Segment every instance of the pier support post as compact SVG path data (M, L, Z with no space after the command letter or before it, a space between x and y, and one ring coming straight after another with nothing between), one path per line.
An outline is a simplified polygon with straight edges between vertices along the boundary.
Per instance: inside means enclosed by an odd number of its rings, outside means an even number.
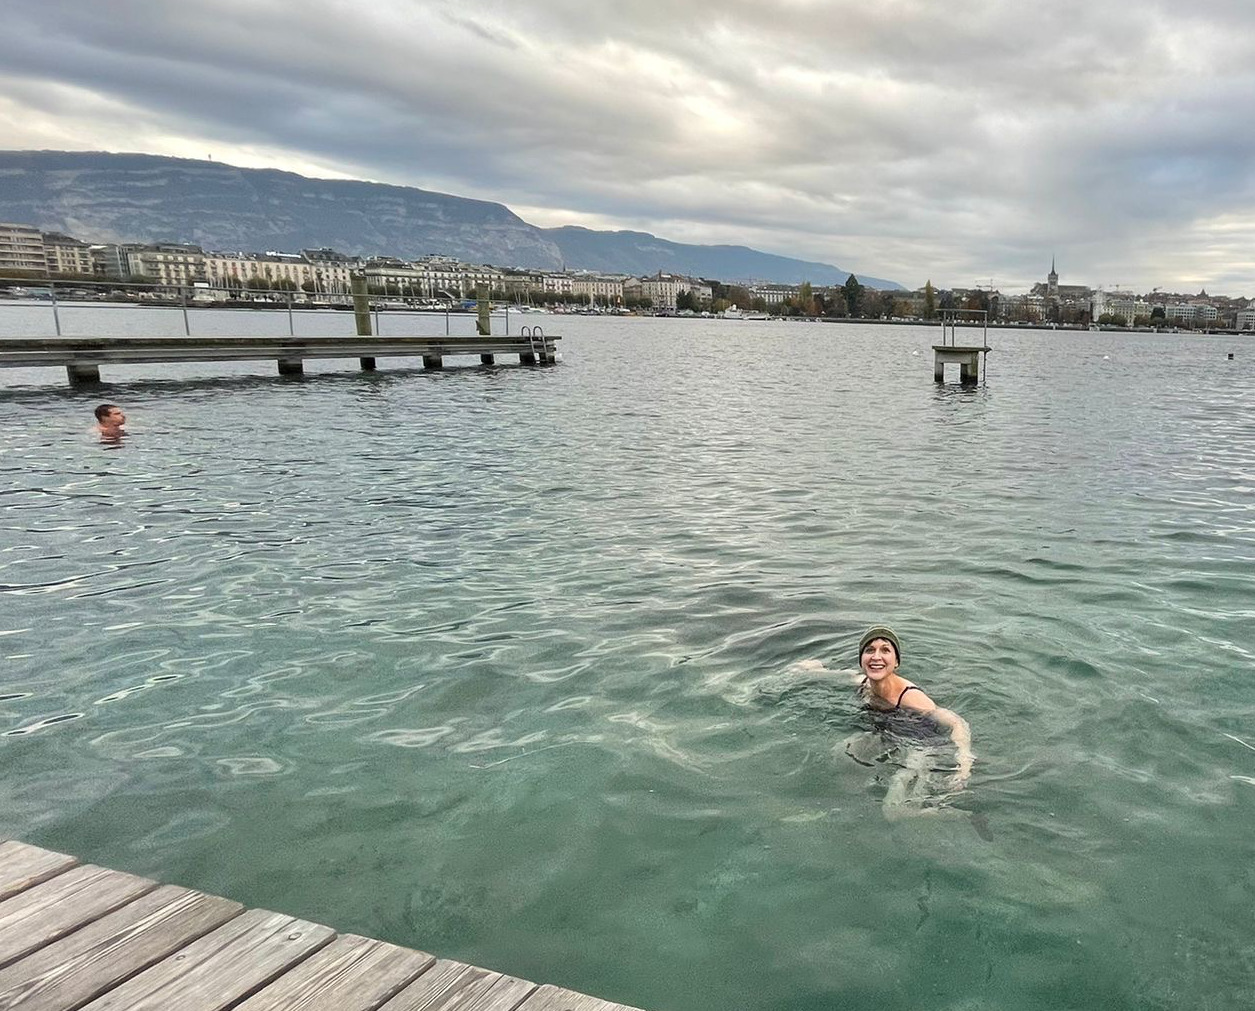
M428 370L439 370L443 368L442 355L422 355L423 367Z
M66 366L70 386L78 386L94 384L100 382L99 368L96 364L82 363L71 363Z
M376 370L376 359L373 357L362 357L359 360L361 370L373 371Z
M535 353L528 351L530 352L520 352L520 364L525 365L537 365L537 357Z
M495 365L495 355L490 353L488 354L481 354L480 357L481 364L486 365Z
M483 286L476 289L477 307L477 333L481 336L487 336L491 334L491 302Z
M282 376L299 376L303 375L303 361L299 358L280 358L278 361L278 373Z
M934 380L939 383L944 383L944 369L946 364L957 364L959 368L959 377L961 385L968 386L976 385L980 382L981 368L981 356L990 350L987 345L972 346L934 345Z
M350 277L350 287L353 302L356 330L358 336L373 336L370 312L370 303L365 276L355 274Z

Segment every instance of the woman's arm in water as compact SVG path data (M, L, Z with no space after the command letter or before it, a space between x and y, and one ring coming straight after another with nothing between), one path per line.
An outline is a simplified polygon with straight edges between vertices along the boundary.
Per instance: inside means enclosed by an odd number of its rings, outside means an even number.
M958 768L953 778L954 785L958 788L962 788L970 777L974 758L971 748L971 740L970 727L962 717L950 710L938 706L929 714L935 721L949 729L951 737L956 747Z
M856 673L847 671L835 671L825 666L823 662L817 659L806 659L798 662L794 665L795 669L812 673L839 674L845 674L849 676L854 683L860 682L862 678L861 672Z
M974 758L971 748L971 739L970 728L966 721L955 712L936 705L924 692L905 694L902 701L903 706L926 714L939 724L948 730L956 748L958 768L952 779L954 786L959 789L965 786L970 776Z

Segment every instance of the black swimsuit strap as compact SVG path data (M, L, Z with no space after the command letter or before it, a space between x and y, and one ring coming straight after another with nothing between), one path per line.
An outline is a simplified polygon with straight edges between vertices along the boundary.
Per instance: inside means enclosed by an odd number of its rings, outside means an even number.
M906 693L912 690L922 690L919 686L913 685L907 685L899 695L894 708L895 711L900 708L901 702ZM859 688L860 690L868 686L869 679L865 676L860 683Z

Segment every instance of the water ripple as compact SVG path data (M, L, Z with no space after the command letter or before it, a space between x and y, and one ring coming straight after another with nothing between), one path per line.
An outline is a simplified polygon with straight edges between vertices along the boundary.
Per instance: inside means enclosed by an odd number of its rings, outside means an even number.
M107 393L134 418L135 435L108 454L81 436L94 399L19 370L0 403L0 594L5 599L0 717L8 776L0 804L4 832L133 869L654 1007L913 1007L923 986L940 1006L1137 1006L1141 993L1188 993L1201 1006L1241 1005L1219 938L1240 936L1251 904L1230 857L1248 848L1255 649L1255 375L1215 354L1218 338L1004 332L986 389L935 388L925 357L934 334L916 328L574 319L561 369L387 369L369 378L321 363L300 383L279 382L249 363L122 370ZM853 762L842 743L861 727L849 680L860 630L885 620L903 635L904 672L971 721L978 760L972 786L940 817L888 823L880 805L903 756ZM801 677L796 662L814 656L836 674ZM1032 993L999 981L1040 980Z

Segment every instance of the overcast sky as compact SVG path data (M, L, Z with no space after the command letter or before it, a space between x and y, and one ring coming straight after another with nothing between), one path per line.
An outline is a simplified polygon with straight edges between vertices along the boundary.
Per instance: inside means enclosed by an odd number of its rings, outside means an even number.
M1012 293L1043 279L1055 255L1062 283L1255 295L1254 0L949 0L618 0L214 0L210 4L149 0L8 0L0 33L0 148L141 151L409 185L502 202L532 224L641 229L676 241L744 244L919 286L993 284Z

